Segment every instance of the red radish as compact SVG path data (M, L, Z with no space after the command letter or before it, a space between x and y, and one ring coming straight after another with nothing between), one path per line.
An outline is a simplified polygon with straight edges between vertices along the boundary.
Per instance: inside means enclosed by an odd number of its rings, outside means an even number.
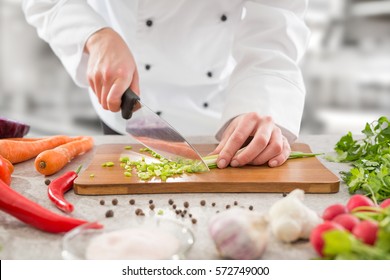
M352 232L353 228L360 223L360 220L358 218L351 214L345 213L346 214L341 214L334 218L332 221L340 225L350 232Z
M328 221L332 220L337 216L341 214L347 213L347 207L342 204L334 204L332 205L331 205L324 210L322 217L324 220L328 220Z
M389 198L385 200L380 204L380 207L384 209L385 208L389 207L390 205L390 198Z
M374 202L369 198L365 196L360 194L355 194L357 195L353 195L349 200L346 206L348 210L348 211L352 211L354 209L358 207L365 206L375 206Z
M311 243L313 247L320 256L323 256L323 248L325 244L323 237L323 234L328 231L333 230L344 230L343 227L338 224L331 221L325 221L325 222L315 227L312 231L310 237L310 243Z
M365 243L369 245L374 245L376 241L377 237L378 229L378 224L375 222L368 220L364 220L354 227L353 231L352 232L355 237Z

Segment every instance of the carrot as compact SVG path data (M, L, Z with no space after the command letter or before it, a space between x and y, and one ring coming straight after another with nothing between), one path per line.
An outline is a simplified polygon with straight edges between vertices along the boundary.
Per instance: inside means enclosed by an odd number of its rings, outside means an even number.
M12 140L4 139L0 140L0 155L7 159L12 163L17 163L25 161L35 157L43 151L54 148L58 146L72 141L72 138L67 136L61 135L53 136L34 141L24 141Z
M64 144L53 149L44 151L37 156L35 160L35 167L37 171L44 175L52 175L60 170L75 157L84 153L88 151L93 148L94 142L92 137L83 136L85 137L77 137L71 142Z
M3 140L7 140L18 141L28 142L40 140L45 139L43 138L21 138L17 137L19 138L7 138Z

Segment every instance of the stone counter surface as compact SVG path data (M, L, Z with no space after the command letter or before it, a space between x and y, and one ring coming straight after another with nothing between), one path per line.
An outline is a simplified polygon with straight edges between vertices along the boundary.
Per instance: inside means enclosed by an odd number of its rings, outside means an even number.
M263 213L267 212L271 205L283 197L281 193L235 193L165 194L90 196L79 196L70 191L65 195L66 199L74 205L75 209L71 216L92 221L108 219L105 216L106 211L110 209L114 210L114 218L119 222L128 219L134 219L136 207L144 210L146 216L154 215L161 208L164 212L164 216L175 219L186 225L194 232L195 242L187 256L188 259L220 259L208 232L208 220L218 211L224 211L227 204L233 205L234 201L238 201L238 206L248 207L252 205L255 211ZM45 233L23 223L4 212L0 212L0 260L13 259L22 260L33 259L38 260L61 259L62 242L63 234L55 234ZM16 164L11 187L30 199L55 212L62 214L52 203L47 196L47 187L44 182L46 178L34 169L33 160ZM262 259L309 259L317 257L309 242L302 241L292 244L285 244L276 240L271 236L267 249ZM305 204L320 214L329 205L335 203L346 203L350 196L344 183L340 182L340 192L333 194L305 194ZM302 136L297 142L307 143L315 153L332 152L335 144L339 139L340 135ZM197 224L192 224L189 218L177 218L168 203L168 199L173 199L182 210L184 201L189 202L189 210L197 220ZM52 180L68 170L76 170L81 163L85 168L92 158L94 152L92 151L76 158L57 174L47 177ZM127 136L95 136L95 145L110 143L126 143L130 141ZM345 171L349 169L349 165L329 162L320 157L317 158L338 177L341 170ZM214 143L213 138L191 138L190 143ZM151 198L156 207L155 211L151 212L148 207ZM129 199L134 199L136 203L132 207L129 203ZM115 197L119 203L114 206L111 202ZM199 205L201 200L206 200L206 206ZM105 206L99 203L101 199L105 200ZM216 203L215 207L210 206L212 202Z

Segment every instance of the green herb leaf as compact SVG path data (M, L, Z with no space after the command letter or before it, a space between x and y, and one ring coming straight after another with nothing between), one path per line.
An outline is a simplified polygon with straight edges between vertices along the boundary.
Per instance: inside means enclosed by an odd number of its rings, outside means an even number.
M352 249L352 245L353 241L350 234L348 232L339 230L330 230L332 231L324 232L323 236L325 243L324 247L323 252L325 256L329 256L331 257L339 254L343 254L350 253Z
M330 156L326 157L327 160L337 162L348 162L353 165L349 172L341 172L341 177L347 185L350 193L361 192L368 195L374 200L380 201L390 197L390 177L388 179L390 167L390 123L387 117L383 116L371 123L367 123L362 131L365 137L361 139L354 139L350 131L340 139L336 144L334 148L338 156Z

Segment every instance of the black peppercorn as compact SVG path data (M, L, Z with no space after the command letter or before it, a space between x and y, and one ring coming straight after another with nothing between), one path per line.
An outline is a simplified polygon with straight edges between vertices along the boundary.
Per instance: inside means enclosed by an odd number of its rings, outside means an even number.
M104 205L105 203L106 202L102 199L101 201L100 199L100 205Z
M189 203L186 201L187 202L183 202L185 203L183 204L185 208L188 208L189 207Z
M153 21L149 19L146 21L146 25L149 27L151 27L153 25Z
M130 205L134 205L135 204L135 200L134 199L130 199L129 201Z
M112 210L108 210L105 214L106 218L109 218L114 216L114 211Z
M116 198L112 200L112 204L115 205L119 204L118 203L118 200Z
M201 206L205 206L206 205L206 201L205 200L201 200L200 202Z

